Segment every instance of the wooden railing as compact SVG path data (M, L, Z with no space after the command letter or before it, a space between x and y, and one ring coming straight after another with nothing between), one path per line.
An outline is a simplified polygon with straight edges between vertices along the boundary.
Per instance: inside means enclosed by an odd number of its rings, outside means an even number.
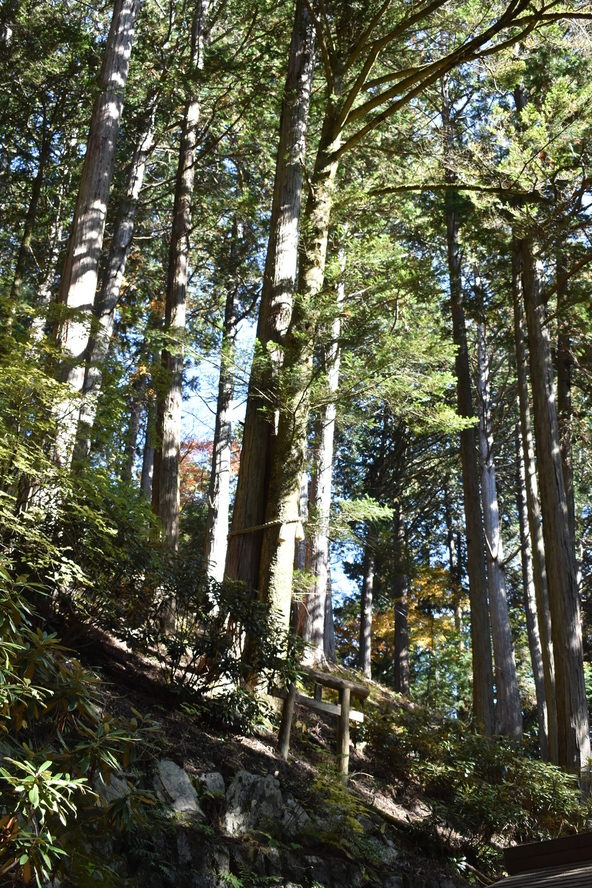
M287 761L294 712L297 705L318 713L323 716L337 719L337 754L340 772L347 776L349 768L350 721L362 723L364 719L363 712L351 708L352 699L366 700L370 690L365 686L313 669L304 668L300 671L314 683L314 697L309 697L299 692L294 684L289 685L287 690L275 689L271 692L284 700L278 742L280 755ZM323 688L329 688L339 692L339 704L322 701Z

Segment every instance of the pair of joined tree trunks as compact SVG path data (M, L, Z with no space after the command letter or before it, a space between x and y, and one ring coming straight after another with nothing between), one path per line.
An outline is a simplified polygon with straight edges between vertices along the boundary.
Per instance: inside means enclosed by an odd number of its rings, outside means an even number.
M509 877L495 883L491 888L592 888L592 833L585 833L537 843L532 843L509 848L504 853L504 861Z
M284 699L278 742L280 754L286 761L289 751L291 730L295 707L299 705L323 715L338 719L337 730L337 754L340 772L347 777L349 767L350 721L361 723L364 719L362 712L350 708L352 697L363 701L369 696L369 688L316 670L305 668L300 671L315 684L315 697L309 697L298 692L294 683L290 684L287 691L282 689L273 689L273 695ZM339 705L322 701L322 690L323 686L339 692Z

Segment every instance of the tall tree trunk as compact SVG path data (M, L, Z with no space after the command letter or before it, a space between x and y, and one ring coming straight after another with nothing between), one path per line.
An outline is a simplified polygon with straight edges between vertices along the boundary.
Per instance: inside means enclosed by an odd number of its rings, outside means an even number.
M37 344L41 343L46 334L50 332L52 324L48 310L57 289L59 259L62 251L64 232L64 220L66 199L72 188L72 156L78 143L76 138L71 138L68 146L60 158L60 163L66 172L58 187L55 199L55 208L48 241L48 249L44 262L45 272L37 291L37 297L34 304L34 314L31 326L31 340Z
M147 500L151 502L155 452L154 440L155 436L156 410L155 395L148 391L146 401L145 430L140 483L140 489Z
M326 255L334 186L339 162L335 154L340 144L330 112L326 117L306 208L301 246L298 287L289 328L284 341L285 345L278 427L271 454L270 475L260 562L258 587L287 627L289 619L296 528L298 523L298 503L301 475L305 461L310 392L313 370L314 338L317 299L324 282Z
M21 297L31 250L37 217L38 209L43 187L46 167L51 154L52 133L48 122L44 115L42 134L37 163L37 170L32 183L27 212L25 218L22 237L16 261L6 314L7 327L9 327L18 308Z
M368 679L372 677L372 635L373 613L373 601L375 557L374 543L369 533L364 551L363 572L360 609L359 658L359 668Z
M582 633L576 562L569 522L569 508L561 460L560 440L548 329L535 263L532 237L525 237L521 240L523 293L527 328L538 473L539 479L555 666L558 721L558 762L560 766L583 775L587 773L590 750L587 703L584 682Z
M237 330L237 308L238 288L237 281L239 256L238 240L242 233L242 227L235 221L233 225L229 264L230 273L234 273L234 280L230 280L227 286L221 345L219 382L210 479L208 494L208 508L205 557L207 575L218 582L223 581L225 565L229 524L232 441L231 408L234 388L233 379L233 367L235 356L235 342Z
M329 572L327 580L327 593L325 601L324 643L324 651L325 659L330 662L334 662L336 658L336 647L335 628L333 607L332 584L331 575Z
M409 658L408 601L407 595L408 585L405 530L405 525L400 503L397 499L395 506L393 521L393 581L394 631L393 688L399 693L408 694L410 689Z
M59 334L64 362L61 374L75 396L82 391L84 379L84 357L88 343L97 284L99 259L102 245L118 130L121 115L137 16L142 0L116 0L99 80L100 90L94 105L76 205L62 276L59 298L65 309ZM60 425L56 445L56 459L62 466L69 466L75 441L79 407L70 399L60 405Z
M200 115L200 102L194 82L184 110L175 186L172 227L169 249L164 328L170 344L162 353L163 386L158 398L155 460L152 493L153 510L160 520L167 544L172 551L177 549L179 537L179 464L181 435L182 383L186 305L191 225L191 208L195 177L195 153ZM210 0L196 0L192 23L191 44L191 64L194 81L202 70L206 20Z
M251 588L258 587L262 533L261 526L265 520L271 442L276 432L276 414L279 400L277 375L281 359L281 346L290 321L297 268L302 190L309 108L313 73L314 35L305 0L297 0L282 107L269 236L257 333L258 350L252 367L244 426L240 466L227 554L226 573L231 578L241 580Z
M512 276L514 339L515 344L520 424L520 437L524 464L528 525L532 557L532 565L544 675L547 718L547 744L549 761L558 763L557 706L551 620L549 604L545 550L532 425L528 379L528 360L524 339L521 263L521 244L514 236L512 243Z
M462 652L464 648L462 633L463 627L461 600L462 596L462 572L459 541L454 529L449 487L449 478L444 485L443 493L444 497L444 515L446 525L450 580L453 593L454 620L455 630L458 636L459 651Z
M557 353L557 409L561 449L561 454L567 502L569 527L572 538L572 543L575 553L576 539L576 528L572 457L572 372L574 361L571 349L569 326L567 314L567 271L565 255L560 249L557 256L556 265L557 308L558 321Z
M82 391L83 399L80 407L76 447L77 458L87 457L90 450L90 437L94 423L98 399L102 385L103 369L113 332L115 311L118 304L133 235L140 192L142 187L148 158L154 145L154 124L155 108L153 108L146 126L138 140L130 167L126 191L115 226L110 248L102 288L94 311L94 322L85 357L85 373Z
M547 705L545 693L545 674L538 616L532 552L532 542L529 529L525 463L519 426L516 430L517 477L516 488L519 523L522 574L527 631L536 699L539 740L541 758L545 761L549 761Z
M474 717L483 730L489 734L494 730L493 705L493 673L483 531L475 427L471 426L460 433L460 449L466 534L466 552L471 614L471 636L473 683L473 705ZM445 210L450 298L454 342L458 349L455 362L457 386L457 406L460 416L474 418L470 369L462 291L460 246L458 236L458 193L451 188L446 191ZM444 122L446 150L450 152L453 146L453 138L449 100L444 89ZM452 186L455 178L452 170L446 170L446 179Z
M142 408L145 396L146 380L145 375L141 373L136 375L132 387L132 391L129 401L129 417L128 428L125 440L125 446L124 457L121 469L121 480L125 482L130 482L132 478L134 465L136 457L138 438Z
M495 670L496 707L495 712L495 728L497 733L516 739L522 735L522 717L505 582L503 548L499 510L492 424L488 350L484 323L480 323L478 330L478 363L479 367L477 387L480 405L479 440L480 450L481 490L487 563L487 575Z
M324 348L324 369L327 379L326 393L328 401L321 410L320 426L314 455L315 461L311 491L310 514L313 520L313 530L310 549L311 553L310 567L315 578L313 589L309 598L309 629L307 636L311 644L313 661L320 662L324 661L324 640L326 603L329 569L329 527L334 450L334 438L337 413L335 399L339 384L341 319L340 314L345 298L345 287L343 276L345 269L345 252L342 247L340 251L341 277L337 285L336 312L330 328L330 341Z

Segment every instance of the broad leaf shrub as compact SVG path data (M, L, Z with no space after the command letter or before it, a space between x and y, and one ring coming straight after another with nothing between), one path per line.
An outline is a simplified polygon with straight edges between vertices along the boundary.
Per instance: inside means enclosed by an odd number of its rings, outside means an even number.
M156 586L141 588L137 593L111 603L110 614L106 607L101 609L101 620L112 632L138 651L157 656L170 684L193 691L225 694L242 683L247 675L266 675L284 685L295 678L303 644L302 640L283 630L278 619L267 602L260 600L254 592L238 582L217 583L204 576L201 559L194 554L181 553L173 558L162 555Z
M33 882L39 886L57 873L69 857L68 868L72 867L72 854L84 857L80 828L82 822L86 839L105 817L111 834L123 804L131 817L149 799L136 794L131 786L125 798L110 806L99 807L93 787L97 780L109 781L112 774L129 769L139 743L134 724L124 725L101 713L98 680L86 671L54 635L46 631L29 604L32 591L24 579L13 580L3 564L0 574L0 885L26 885Z
M454 831L461 837L461 842L475 854L476 861L486 868L499 862L492 853L491 845L543 840L567 833L590 829L592 818L592 803L582 798L575 778L556 767L529 756L525 747L503 739L483 736L464 721L439 716L421 706L370 716L368 727L368 739L374 756L389 777L406 782L426 797L432 812L431 821L425 824L427 828Z

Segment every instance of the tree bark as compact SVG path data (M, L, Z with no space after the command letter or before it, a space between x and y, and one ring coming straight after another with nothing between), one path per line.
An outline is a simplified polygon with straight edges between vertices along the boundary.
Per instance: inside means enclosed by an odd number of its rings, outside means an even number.
M147 500L151 502L155 452L154 440L155 434L156 411L155 398L151 393L148 393L146 403L145 431L140 482L140 489Z
M529 530L525 464L519 426L516 430L517 477L516 482L517 504L518 509L522 574L527 631L536 699L540 753L543 761L549 761L547 705L545 690L545 674L537 608L531 536Z
M27 212L25 218L22 237L17 257L6 315L7 328L9 328L20 301L31 251L39 204L43 187L46 167L51 155L51 149L52 133L49 128L49 124L44 115L42 133L37 164L37 170L32 183Z
M453 594L454 620L455 630L458 636L458 645L460 653L465 648L462 635L463 627L461 600L462 596L462 572L459 541L454 529L449 487L449 479L447 479L443 488L444 502L444 512L447 534L447 541L449 564L450 581Z
M363 572L360 609L359 658L359 668L367 678L372 678L372 634L373 612L373 600L375 555L372 540L368 538L364 551Z
M82 391L84 379L84 357L88 343L97 284L99 259L102 245L118 130L122 109L137 16L142 0L116 0L100 76L100 91L94 105L73 222L63 269L59 298L64 307L59 338L63 354L62 377L75 397ZM59 464L66 467L70 464L77 430L78 406L74 399L70 398L59 406L59 430L56 445L56 458Z
M125 482L130 482L133 475L133 471L136 455L142 408L145 392L146 380L144 374L139 374L134 380L132 387L132 391L129 401L129 419L128 428L125 440L125 448L124 457L121 469L121 480Z
M155 108L153 108L147 125L139 137L130 167L126 191L119 213L110 247L102 289L95 308L92 328L85 355L85 370L77 433L76 458L87 458L90 450L90 438L96 414L97 402L102 385L103 369L113 332L113 325L133 236L140 192L142 187L148 158L154 145L154 120Z
M336 312L330 328L330 341L324 348L324 369L327 380L326 390L327 402L321 410L320 425L314 457L315 461L311 486L310 515L313 520L313 530L310 548L311 554L310 567L315 578L314 586L309 599L308 615L309 627L307 635L311 645L313 662L322 662L324 658L324 644L326 601L329 571L329 527L336 418L337 413L335 399L339 384L340 360L341 311L345 298L345 289L343 274L345 270L345 252L342 247L340 251L341 277L337 285Z
M474 717L485 733L491 734L494 728L493 709L493 676L484 545L481 511L475 426L471 426L460 433L460 449L466 534L466 553L471 615L471 634L473 681L473 705ZM471 379L462 291L460 247L458 237L458 195L452 188L446 191L445 204L450 301L454 342L458 349L455 362L457 386L457 406L460 416L474 419ZM444 116L448 151L451 147L450 110L445 108ZM445 177L452 185L455 175L448 170Z
M241 234L241 227L235 221L233 225L229 264L230 273L235 275L227 284L220 357L220 370L210 480L208 494L208 508L205 557L207 575L218 582L223 580L224 574L229 524L232 441L231 408L234 388L233 373L237 327L237 309L238 287L236 277L238 270L238 239Z
M329 573L327 581L327 593L325 603L324 640L324 654L327 661L334 662L336 658L336 643L334 618L331 574Z
M323 286L330 219L338 161L335 155L339 143L330 113L325 122L305 215L301 248L298 292L295 298L290 326L285 338L278 430L271 453L269 485L259 571L259 590L269 601L287 628L289 619L296 528L298 523L298 503L301 475L305 462L310 389L313 371L313 360L316 319L315 303Z
M561 459L560 440L548 329L535 262L532 237L524 237L521 241L523 293L527 328L537 460L541 502L555 666L558 724L558 762L560 766L583 776L587 774L590 747L587 704L584 681L582 633L576 562L569 522L569 509Z
M569 326L567 316L567 267L564 253L560 250L557 255L556 266L557 307L558 323L557 346L557 409L561 449L561 456L567 501L569 527L572 538L572 545L575 553L576 541L576 526L572 455L572 373L574 361L571 349Z
M184 340L191 226L191 208L195 177L195 153L200 115L200 101L193 82L184 110L175 186L172 226L169 250L164 329L170 344L162 351L162 388L158 396L157 413L156 445L152 492L152 506L161 523L167 545L172 550L177 550L179 538L179 468L182 402L182 380L184 357ZM192 21L191 46L191 64L194 80L202 70L206 20L210 0L197 0Z
M478 329L478 363L479 367L477 387L480 407L479 416L479 434L482 502L487 564L487 576L495 671L496 704L495 713L495 732L514 739L520 738L522 731L522 717L505 582L503 548L497 491L497 483L492 426L489 366L485 328L481 322Z
M393 588L394 620L394 641L393 686L396 692L408 695L410 688L409 655L408 600L407 596L408 582L406 563L406 545L404 520L398 500L395 505L393 524Z
M226 573L230 578L241 580L250 588L258 588L260 555L263 533L258 529L265 521L271 443L277 428L276 414L279 401L277 376L282 354L282 344L290 321L297 268L304 163L313 71L314 35L305 0L297 0L282 107L269 236L257 332L258 350L252 367L244 426L240 466L227 554Z
M531 546L533 577L535 591L544 675L547 718L547 744L549 761L558 763L557 714L557 705L551 619L549 604L545 550L532 425L528 379L528 360L524 338L521 266L521 242L514 236L512 244L512 280L514 332L520 424L520 437L525 473L525 482L529 538Z

